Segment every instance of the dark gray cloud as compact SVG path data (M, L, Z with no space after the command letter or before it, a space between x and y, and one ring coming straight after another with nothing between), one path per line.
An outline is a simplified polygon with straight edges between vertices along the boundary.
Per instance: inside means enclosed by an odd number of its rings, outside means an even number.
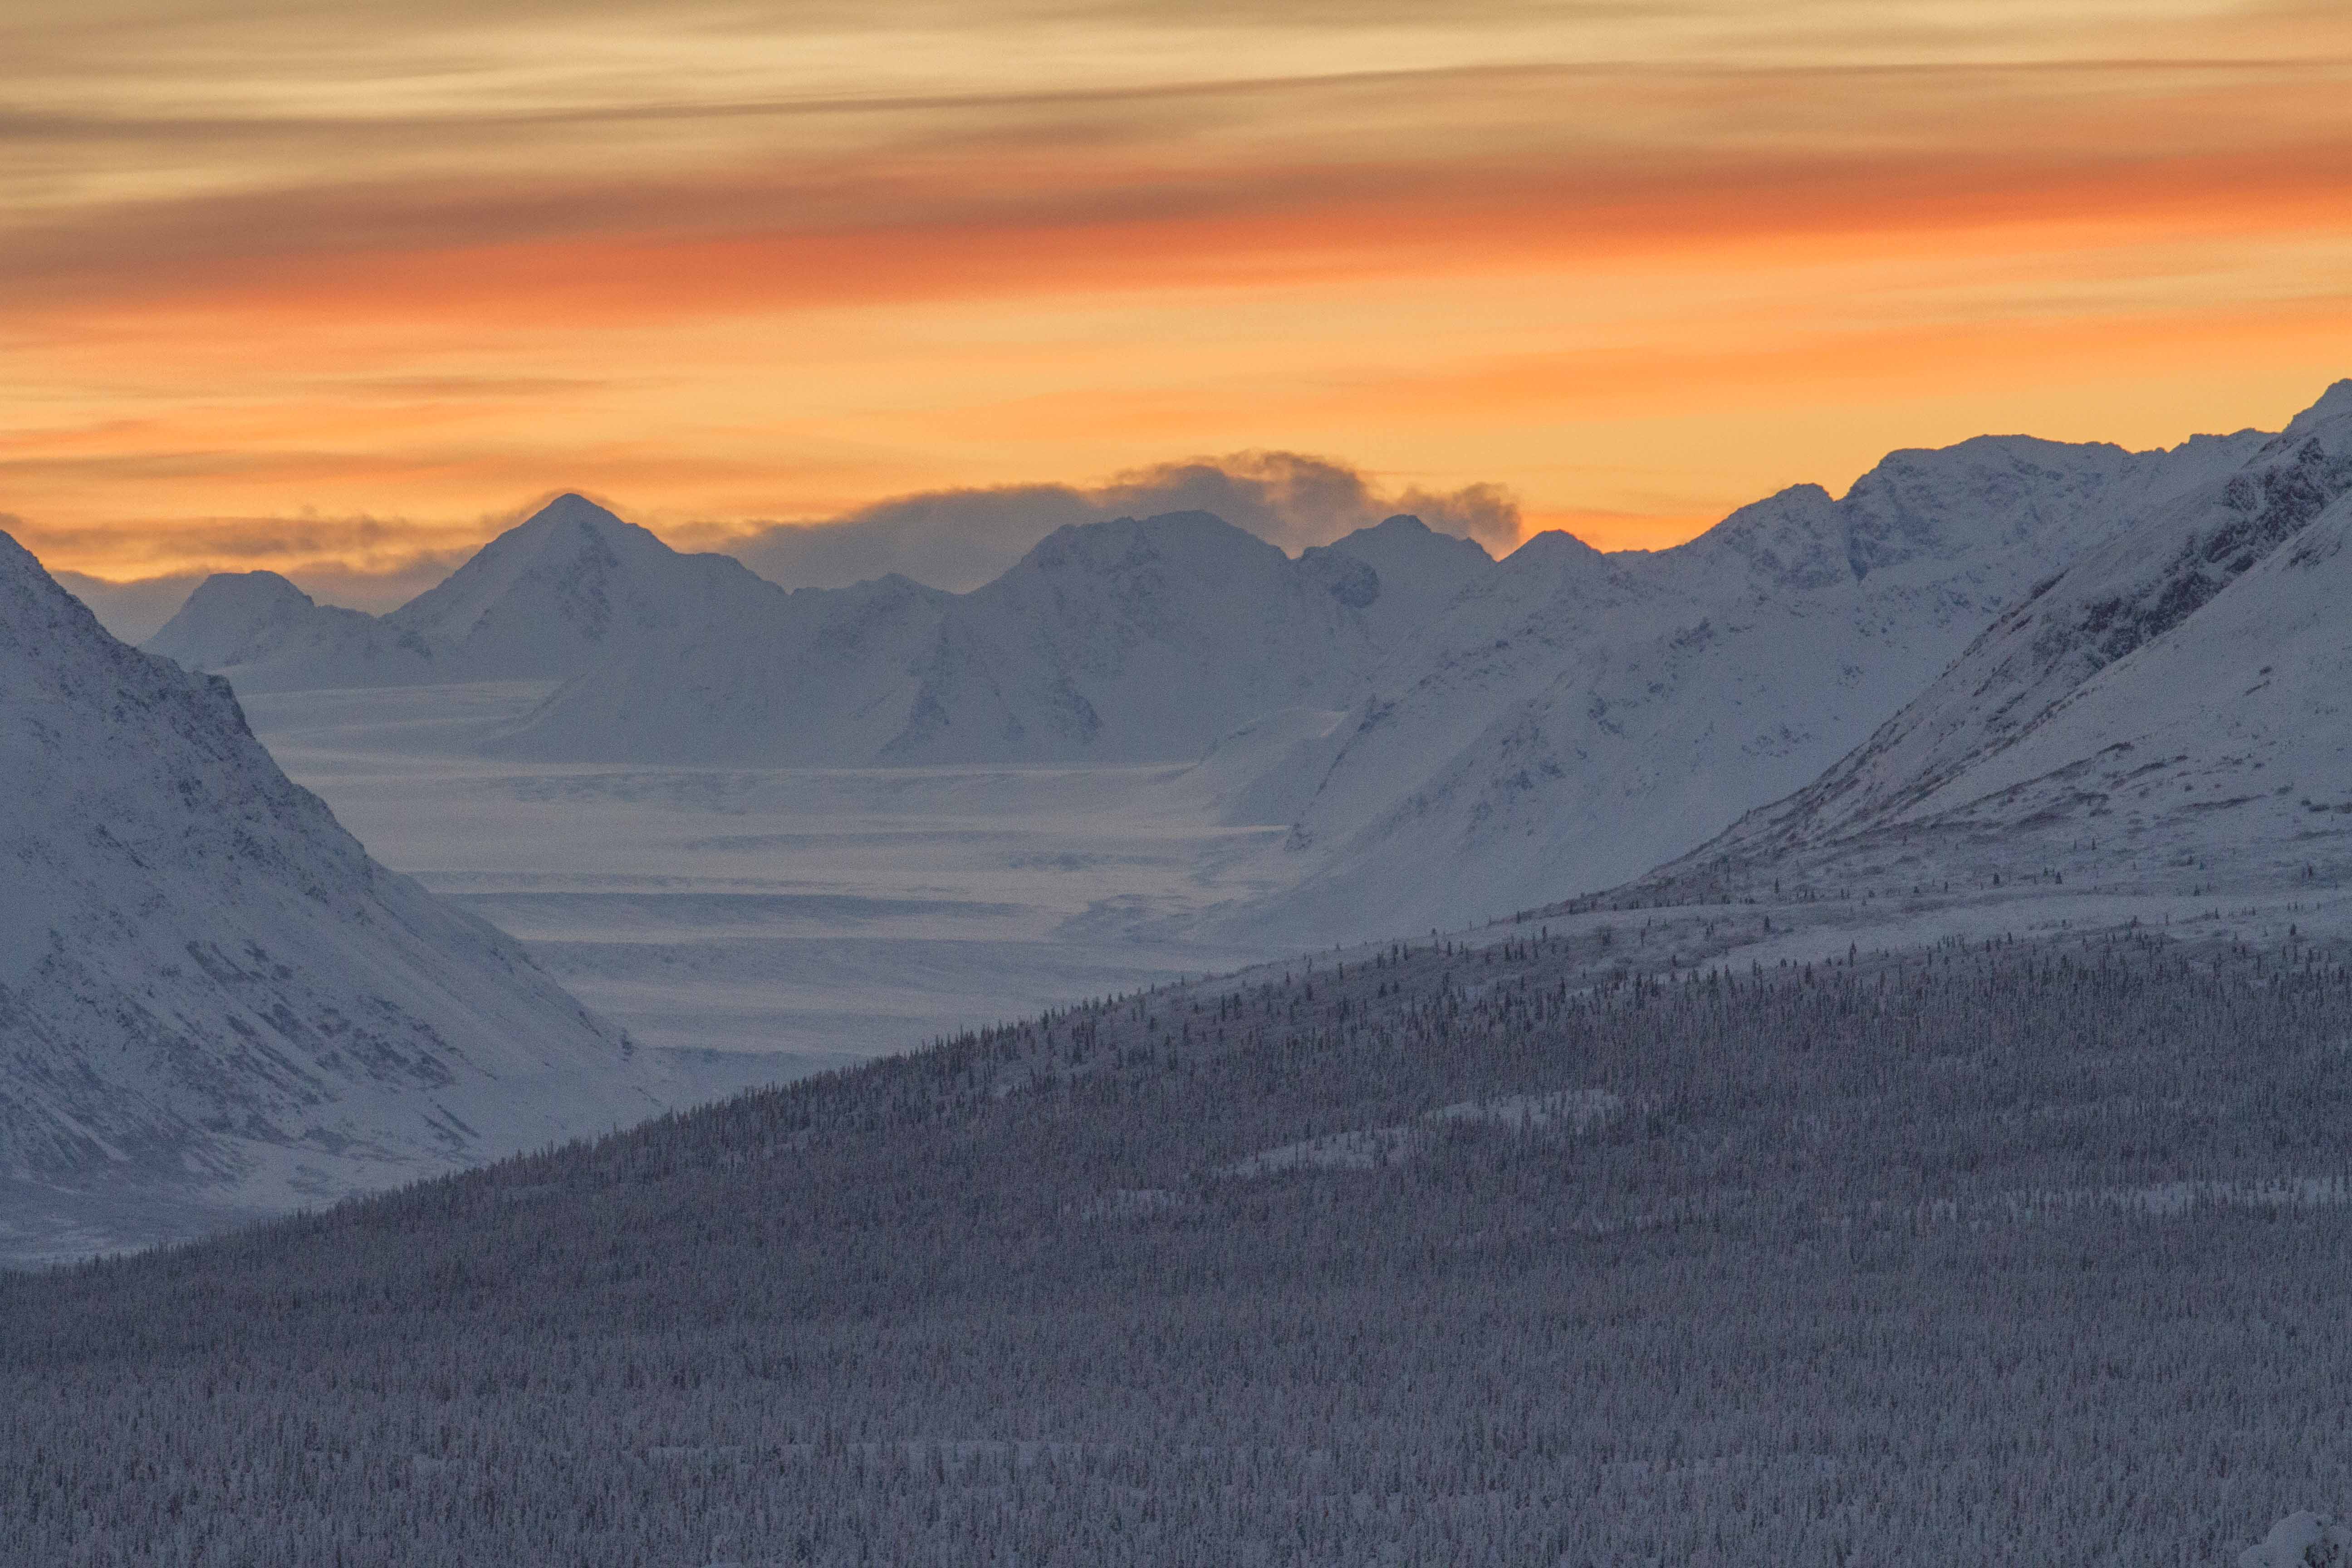
M1443 493L1414 488L1391 491L1349 464L1276 450L1163 463L1122 473L1096 487L1047 484L936 491L887 500L837 519L772 525L726 548L762 575L787 586L837 586L894 572L935 586L961 592L991 580L1055 528L1124 515L1145 516L1178 510L1206 510L1291 552L1325 542L1398 511L1411 511L1434 529L1475 539L1497 554L1517 543L1520 518L1515 499L1496 485L1475 485Z

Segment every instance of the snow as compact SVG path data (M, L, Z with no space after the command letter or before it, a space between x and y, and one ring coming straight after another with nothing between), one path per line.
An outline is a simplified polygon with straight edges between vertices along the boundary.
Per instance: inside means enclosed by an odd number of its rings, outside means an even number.
M1741 824L1668 873L1905 886L2062 873L2073 887L2204 898L2218 886L2321 894L2351 868L2352 759L2346 696L2352 676L2342 616L2352 590L2352 406L2331 393L2341 412L2313 411L2231 466L2210 466L2192 487L2125 520L1998 621L1940 678L1818 781Z
M2305 1510L2284 1517L2274 1524L2263 1542L2238 1554L2238 1568L2338 1568L2352 1561L2352 1526Z
M475 754L471 738L534 708L546 683L512 682L432 688L268 694L248 704L257 731L292 776L324 795L380 858L516 936L568 989L652 1052L691 1053L714 1078L750 1082L915 1047L940 1034L1034 1015L1045 1007L1274 957L1290 944L1234 945L1199 939L1202 911L1262 895L1279 862L1279 829L1225 826L1194 770L1172 766L1114 767L1023 764L856 769L554 763Z
M1281 832L1286 853L1251 867L1248 893L1170 906L1160 936L1257 949L1454 927L1623 882L1699 845L1749 810L1804 787L1923 690L2012 602L2128 519L2194 502L2273 438L2252 432L2147 454L2004 437L1892 455L1840 497L1803 485L1755 503L1678 550L1605 554L1555 532L1495 563L1475 545L1397 517L1297 559L1203 512L1075 525L1056 531L993 583L954 595L897 578L789 594L719 558L683 556L579 497L562 498L372 630L428 649L438 682L533 676L558 682L536 707L479 726L463 748L515 763L834 768L1199 763L1185 789L1225 826ZM177 644L250 692L285 686L299 665L345 681L349 658L219 659L255 640L180 628Z
M761 619L784 595L728 556L682 554L583 497L565 494L491 542L444 582L383 617L315 604L291 584L269 572L215 575L201 584L177 616L143 646L188 668L224 675L242 696L269 691L568 677L677 628Z
M1624 1109L1622 1097L1605 1090L1580 1089L1534 1094L1502 1095L1450 1104L1432 1111L1412 1123L1345 1131L1277 1146L1223 1167L1218 1174L1242 1179L1302 1169L1365 1170L1380 1168L1411 1156L1450 1125L1489 1126L1527 1133L1582 1134L1615 1118Z
M895 577L838 590L778 591L762 615L706 617L582 675L496 743L500 753L549 760L827 764L1193 761L1228 732L1276 709L1344 705L1388 637L1469 576L1492 566L1476 545L1396 519L1293 561L1274 546L1204 512L1063 527L999 578L966 595L945 595Z
M256 695L252 709L273 748L394 863L521 937L568 984L651 1046L816 1065L1066 1000L1318 944L1455 927L1633 879L1776 795L1806 804L1741 852L1860 843L1836 868L1862 905L1780 928L1754 951L1793 959L1878 932L1890 943L2141 919L2201 931L2277 930L2344 912L2329 845L2352 821L2337 700L2345 655L2329 631L2344 517L2297 500L2342 457L2343 387L2280 437L2243 432L2149 454L2004 437L1890 456L1842 498L1802 485L1745 509L1680 550L1612 554L1549 533L1503 561L1399 518L1296 560L1202 513L1066 528L994 584L957 596L899 579L790 594L711 559L682 556L577 497L558 502L375 629L398 625L432 649L442 685ZM2116 652L2082 632L2100 605L2165 605L2185 542L2282 503L2295 510L2296 543L2218 585L2196 614ZM224 583L191 623L223 634L189 655L236 653L252 630L319 612L286 584ZM1934 827L1945 847L1881 855L1882 840ZM2126 815L2097 827L2065 803L2089 794ZM471 660L537 681L454 682Z
M237 686L248 691L291 684L355 685L422 682L438 678L435 649L418 640L387 636L375 618L353 610L319 605L281 575L264 571L215 574L200 583L176 614L142 646L193 670L234 671Z
M511 939L373 862L317 797L291 784L253 737L226 685L118 644L13 541L0 534L0 854L9 894L0 904L0 1180L56 1197L11 1207L10 1227L38 1250L48 1201L67 1230L88 1240L116 1223L115 1244L173 1233L194 1209L237 1215L316 1203L641 1119L676 1099L663 1073L556 985Z
M782 594L729 556L676 552L654 535L577 495L566 494L488 544L446 581L382 618L386 632L446 650L456 679L474 680L565 678L678 627L768 615Z

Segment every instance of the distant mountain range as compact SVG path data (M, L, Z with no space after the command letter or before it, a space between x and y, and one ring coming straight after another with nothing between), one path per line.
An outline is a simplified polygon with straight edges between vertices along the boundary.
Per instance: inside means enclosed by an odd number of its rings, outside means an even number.
M1302 948L1549 905L1599 889L1643 904L1885 896L2063 880L2113 894L2340 883L2352 858L2352 381L2272 435L2251 431L2149 454L2001 437L1890 457L1840 498L1803 486L1753 505L1677 550L1606 554L1548 533L1503 561L1400 517L1296 559L1202 512L1065 528L985 588L951 595L899 578L788 594L725 557L684 555L577 496L557 500L420 598L383 618L319 605L267 573L209 579L150 647L255 689L505 679L552 682L538 708L477 743L514 755L690 763L1164 762L1185 759L1234 822L1286 824L1297 876L1264 902L1219 916L1230 928ZM0 863L11 867L0 922L0 1257L68 1256L361 1190L625 1121L695 1094L561 992L504 936L378 866L254 741L226 683L121 646L12 541L0 540Z
M78 1254L218 1226L223 1215L315 1204L640 1120L666 1104L661 1073L544 975L512 940L373 862L314 795L292 784L252 736L226 685L119 644L11 538L0 541L0 1261Z
M2168 563L2201 516L2243 513L2260 536L2335 481L2299 454L2336 426L2349 392L2341 384L2282 437L2251 430L2151 453L2003 436L1890 456L1840 497L1802 485L1746 508L1675 550L1601 553L1562 533L1542 534L1503 560L1399 517L1296 559L1202 512L1062 528L992 584L955 595L891 576L844 589L784 592L725 557L681 555L580 497L565 497L492 543L445 584L380 620L315 605L266 574L208 581L148 647L249 689L527 678L560 683L524 720L478 738L485 752L548 760L844 765L963 763L1209 761L1230 819L1289 826L1289 890L1218 918L1233 933L1328 941L1475 921L1622 882L1696 847L1744 814L1805 787L1931 687L2003 614L2080 563L2079 636L2042 624L2060 600L2032 612L2029 642L2073 637L2015 698L2029 707L2120 656L2119 637L2156 636L2244 549L2182 578ZM1976 742L1912 738L1897 749L1933 773ZM1977 677L1955 672L1936 703Z
M565 495L491 542L446 580L383 617L314 603L289 581L268 572L215 575L198 585L181 611L142 647L194 669L223 674L242 692L511 679L563 680L655 637L703 622L757 620L779 591L728 556L684 554L582 498Z

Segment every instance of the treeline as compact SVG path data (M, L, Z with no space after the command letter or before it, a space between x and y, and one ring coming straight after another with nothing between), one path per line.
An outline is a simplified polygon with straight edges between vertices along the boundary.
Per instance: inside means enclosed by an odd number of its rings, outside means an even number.
M2336 949L2190 950L2147 936L1946 947L1808 966L1643 972L1615 967L1634 939L1587 930L1466 948L1441 944L1105 1001L399 1194L173 1251L0 1281L0 1562L34 1563L2225 1563L2284 1513L2352 1495L2352 975ZM1370 1129L1396 1130L1374 1167L1231 1171L1267 1150ZM1541 1124L1440 1110L1576 1090L1608 1097L1616 1115Z

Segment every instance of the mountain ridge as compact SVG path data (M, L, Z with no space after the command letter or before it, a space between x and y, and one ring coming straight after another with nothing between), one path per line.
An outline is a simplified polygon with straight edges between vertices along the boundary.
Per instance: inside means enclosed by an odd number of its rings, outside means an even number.
M1217 929L1243 932L1285 927L1339 939L1370 918L1393 930L1459 925L1627 881L1704 841L1744 812L1805 785L1917 692L2010 601L2105 529L2109 518L2221 469L2264 437L2246 432L2149 454L2005 436L1890 454L1840 497L1801 484L1740 509L1698 538L1664 552L1602 554L1564 535L1533 540L1393 654L1345 721L1294 761L1319 773L1288 841L1304 864L1292 889L1223 918Z
M1823 876L1895 875L1906 858L1887 850L1917 837L1914 880L1932 880L1924 845L1940 837L1964 842L1989 865L1995 837L2011 836L2019 853L2071 864L2074 875L2117 875L2116 855L2197 854L2197 837L2158 804L2137 810L2117 802L2149 800L2159 779L2191 795L2228 776L2233 806L2276 804L2282 785L2252 777L2343 732L2326 615L2331 605L2352 602L2352 582L2332 582L2352 526L2352 382L2343 382L2234 471L2216 476L2134 519L2040 583L1986 629L1933 684L1804 788L1747 815L1717 837L1643 880L1654 886ZM2313 833L2289 811L2286 823L2236 838L2279 852ZM2105 862L2081 850L2095 830L2109 849ZM2044 840L2063 827L2069 844L2054 850ZM2283 703L2303 716L2292 724L2276 714ZM2266 727L2246 715L2272 710Z

